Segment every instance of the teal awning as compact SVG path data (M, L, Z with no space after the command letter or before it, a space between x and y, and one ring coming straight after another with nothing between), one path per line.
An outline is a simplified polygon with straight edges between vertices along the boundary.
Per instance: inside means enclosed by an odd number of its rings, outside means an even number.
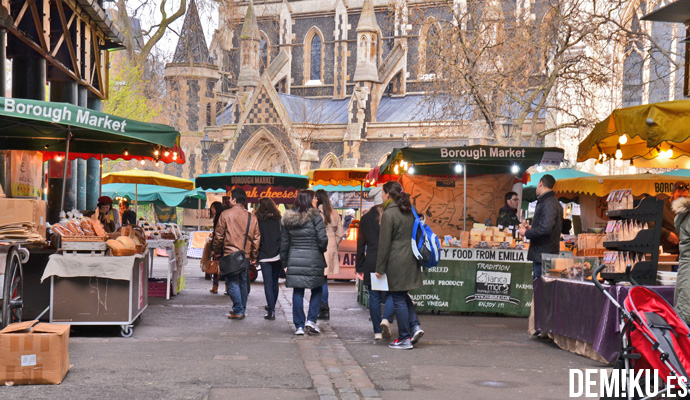
M102 185L102 194L112 198L121 197L126 198L133 202L136 196L139 204L157 204L171 207L192 208L206 208L206 191L199 189L189 190L153 185L138 184L136 188L134 184L124 184L114 183Z
M542 176L549 174L553 176L556 180L581 177L586 176L592 176L593 174L588 173L568 168L560 169L533 174L531 175L529 184L523 186L523 191L522 198L523 202L537 201L536 188Z

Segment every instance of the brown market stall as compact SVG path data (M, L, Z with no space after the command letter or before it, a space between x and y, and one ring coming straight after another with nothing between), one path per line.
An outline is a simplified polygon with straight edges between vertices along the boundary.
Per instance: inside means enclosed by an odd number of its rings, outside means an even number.
M522 181L524 170L536 164L561 164L564 150L556 148L477 146L457 147L396 148L380 168L379 176L398 175L405 191L410 193L414 206L442 241L441 262L424 275L424 287L410 292L419 310L438 311L482 312L528 317L532 298L532 265L527 259L527 252L513 240L513 234L518 227L483 227L488 218L494 221L499 209L503 206L505 193L512 190L515 184Z
M41 162L50 159L64 165L61 161L79 158L118 158L148 160L152 162L183 162L184 156L178 148L179 132L165 125L144 123L114 116L69 104L0 97L0 147L6 152L5 191L8 196L30 196L37 197L41 195ZM0 198L0 208L11 209L9 202L20 202L12 208L19 212L5 214L0 227L0 242L12 245L4 248L9 250L27 248L30 255L26 261L22 260L21 273L8 276L19 276L19 282L4 287L18 288L9 294L13 301L3 303L3 308L12 307L14 311L7 313L17 316L3 324L23 318L39 318L47 312L50 302L50 288L46 283L41 284L40 280L50 256L59 249L44 245L46 221L46 204L39 199ZM37 176L16 176L18 171L28 171L22 157L22 169L10 162L14 158L13 154L28 154L29 161L35 159L38 167L32 169ZM69 168L62 168L63 184L60 209L64 203L64 184ZM41 235L41 240L31 244L27 237L30 233ZM5 263L4 276L8 267L14 263ZM103 262L107 263L110 257L102 257ZM28 190L29 195L17 191Z

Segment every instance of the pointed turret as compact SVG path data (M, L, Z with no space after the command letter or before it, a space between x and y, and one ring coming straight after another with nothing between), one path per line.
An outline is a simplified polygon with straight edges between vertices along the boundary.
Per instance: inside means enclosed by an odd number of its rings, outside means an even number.
M240 54L241 64L237 83L239 87L257 87L259 80L259 45L261 37L258 26L252 0L250 1L247 10L243 26L240 37L241 43Z
M173 58L173 63L199 63L206 64L211 63L209 52L203 31L195 0L191 0L188 7L181 32Z
M363 81L368 82L378 82L377 59L378 61L378 37L379 27L376 21L372 0L365 0L363 6L362 11L356 31L357 35L357 44L358 48L357 55L357 61L354 80L359 82Z

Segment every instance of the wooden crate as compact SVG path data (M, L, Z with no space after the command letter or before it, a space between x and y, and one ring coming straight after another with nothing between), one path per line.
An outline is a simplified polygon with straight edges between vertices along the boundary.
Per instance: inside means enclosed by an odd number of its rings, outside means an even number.
M88 242L72 242L68 241L66 242L62 242L60 251L64 255L98 256L104 256L107 249L107 246L105 242L96 242L92 241Z

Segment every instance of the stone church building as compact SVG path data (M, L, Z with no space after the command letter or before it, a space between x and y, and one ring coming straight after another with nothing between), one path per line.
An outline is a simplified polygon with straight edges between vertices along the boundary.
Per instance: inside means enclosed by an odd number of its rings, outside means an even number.
M405 9L390 11L388 0L283 1L279 2L235 3L232 9L220 7L220 25L209 47L206 43L195 1L190 3L172 62L166 65L166 84L170 99L174 99L170 123L183 133L182 147L189 159L182 176L189 177L206 172L257 170L302 174L312 168L331 167L372 167L380 164L394 147L420 145L460 145L481 143L483 129L472 129L472 124L433 120L424 99L425 77L432 73L423 48L428 31L439 28L434 15L445 11L439 6L423 6L429 16L426 24L419 26L408 25ZM206 134L213 142L207 156L201 149L200 141Z
M169 102L170 124L183 132L182 147L189 161L182 167L182 176L190 178L202 173L252 170L297 173L320 167L373 167L380 164L394 147L409 146L489 144L484 121L435 121L434 113L424 96L435 73L434 64L427 55L427 36L432 37L448 10L444 2L414 1L415 12L423 14L422 23L409 22L408 0L341 0L319 1L294 0L228 1L219 5L219 25L210 44L206 43L196 4L191 0L172 62L166 65L165 79ZM639 46L612 46L611 59L616 71L598 109L602 119L617 107L683 98L683 74L640 42ZM632 30L646 29L657 43L664 43L680 57L684 43L679 40L683 29L681 24L639 23L643 10L656 9L663 3L654 0L644 8L645 0L633 0L622 13L623 25ZM588 133L584 128L561 129L545 139L546 144L566 148L566 157L573 159L580 139ZM541 117L542 127L563 118L557 114ZM201 141L206 136L212 141L208 153L202 152Z

